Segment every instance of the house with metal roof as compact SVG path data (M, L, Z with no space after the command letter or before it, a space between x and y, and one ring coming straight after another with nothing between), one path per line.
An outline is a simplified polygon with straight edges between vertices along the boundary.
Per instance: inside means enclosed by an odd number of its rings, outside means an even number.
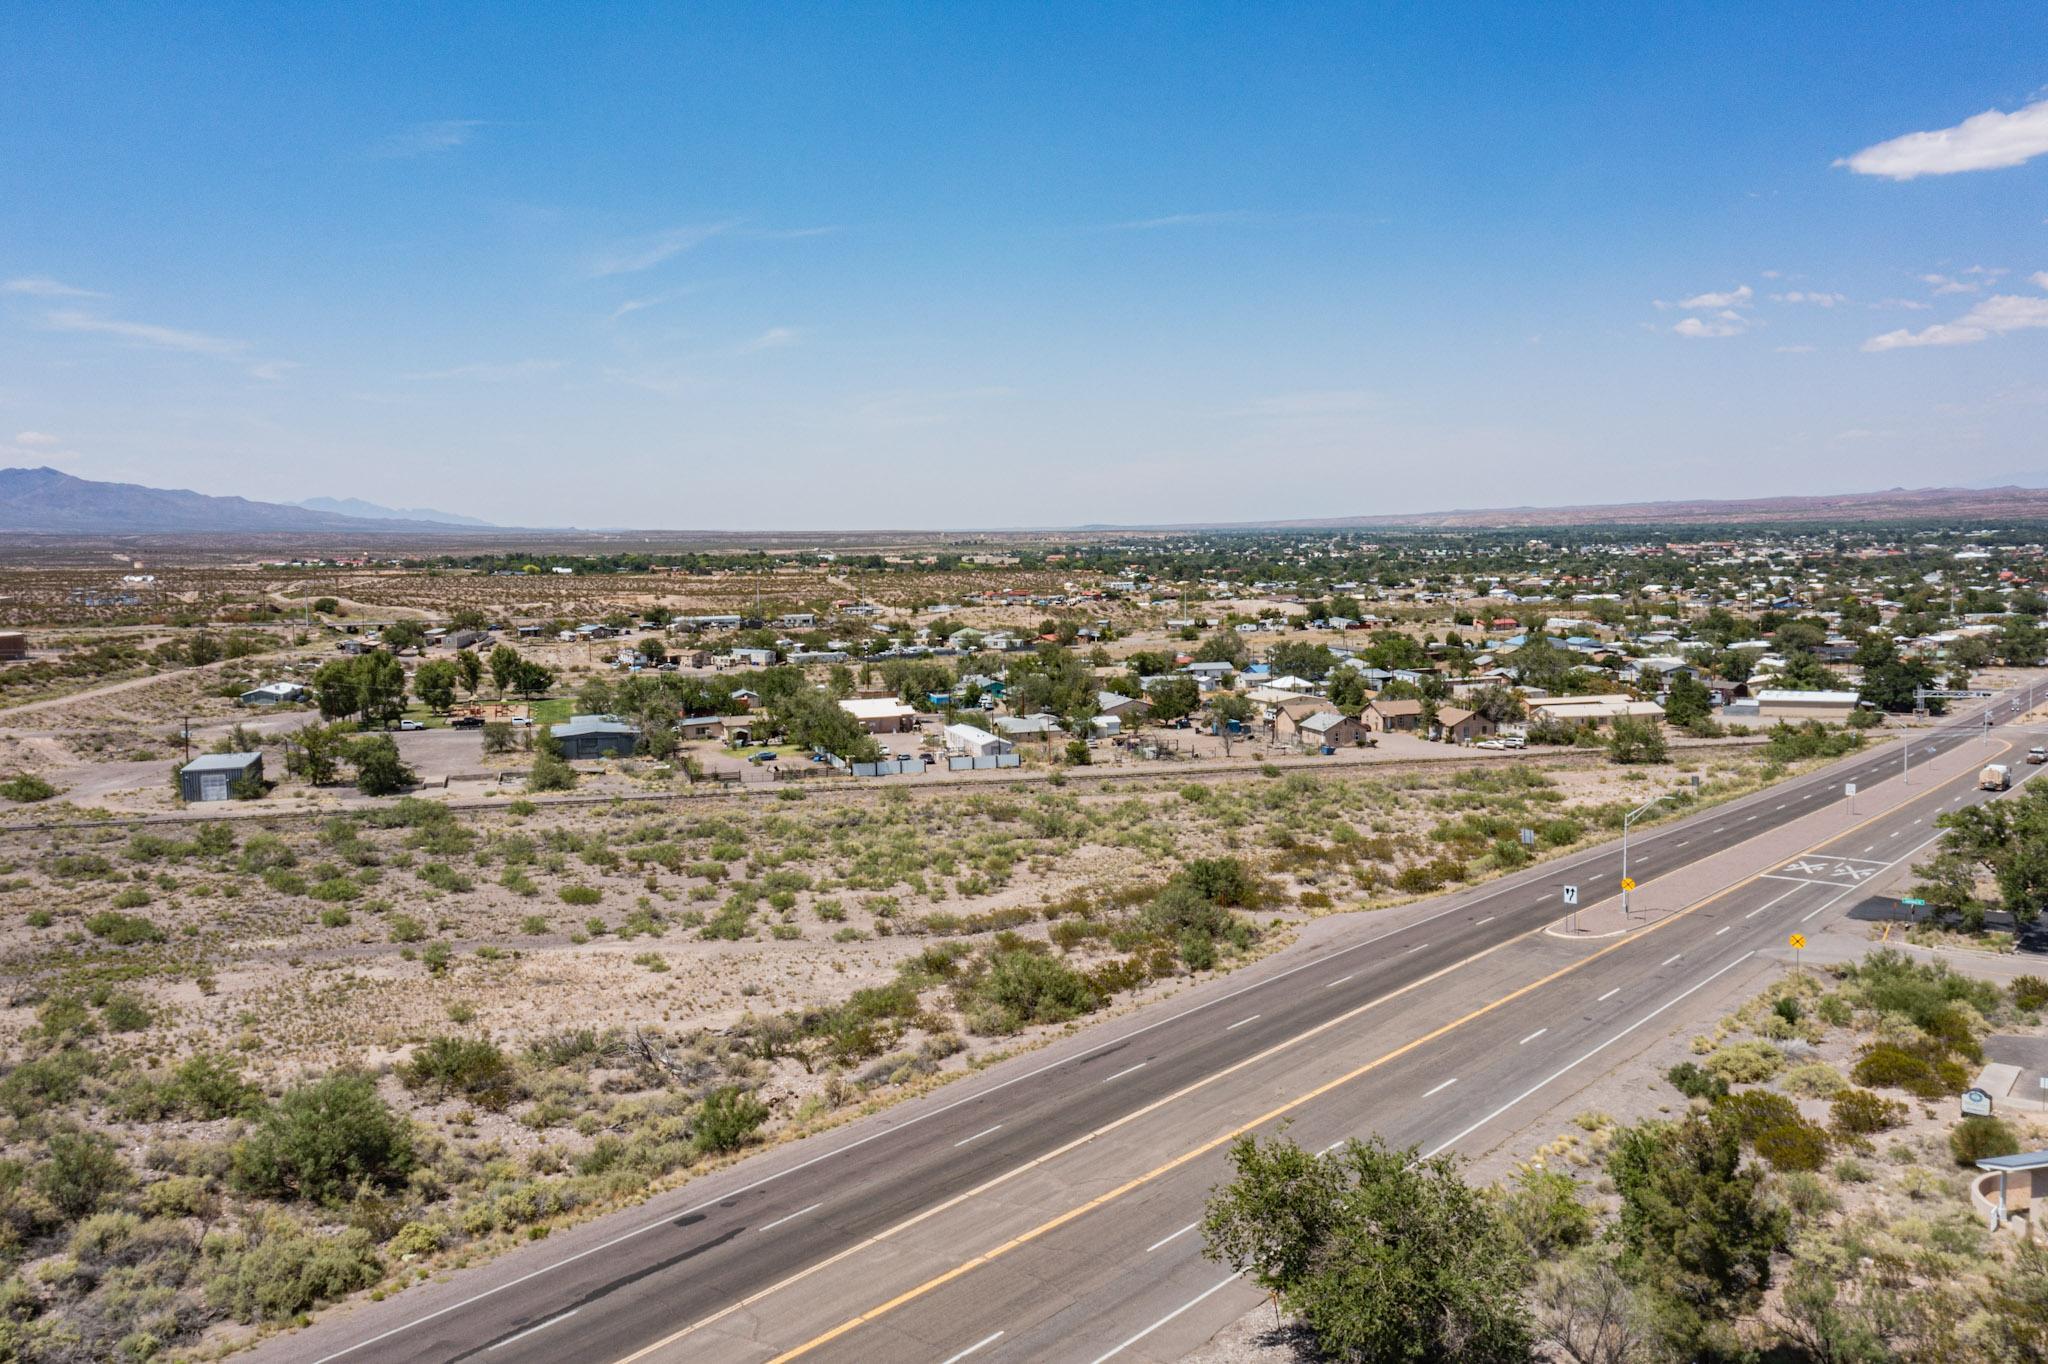
M568 722L550 726L550 734L561 746L564 758L579 760L631 755L642 737L639 727L616 716L604 715L575 715Z

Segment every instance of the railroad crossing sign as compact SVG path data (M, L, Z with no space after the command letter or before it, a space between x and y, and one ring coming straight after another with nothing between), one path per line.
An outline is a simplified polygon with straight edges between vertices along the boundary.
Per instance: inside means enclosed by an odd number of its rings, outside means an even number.
M1800 933L1794 933L1790 935L1789 944L1794 950L1803 949L1806 945L1806 939L1804 935Z
M1620 888L1625 892L1633 891L1637 886L1637 882L1631 877L1622 877L1620 884Z
M1576 906L1579 902L1579 889L1577 885L1566 885L1562 887L1563 897L1563 903L1568 906Z

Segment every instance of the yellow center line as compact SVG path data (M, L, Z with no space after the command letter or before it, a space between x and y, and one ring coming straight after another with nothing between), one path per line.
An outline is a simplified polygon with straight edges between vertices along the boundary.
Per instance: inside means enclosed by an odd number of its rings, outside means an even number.
M1210 1153L1248 1133L1465 1026L1762 879L1767 867L1544 976L1520 987L1304 1093L1002 1243L774 1357L768 1364L781 1364L800 1357ZM1538 927L1489 947L1315 1026L1168 1095L836 1253L624 1357L616 1364L633 1364L801 1280L891 1238L916 1225L1246 1067L1251 1066L1542 930ZM1877 813L1828 838L1829 843L1896 813L1909 800ZM1763 836L1761 832L1724 851L1731 851Z

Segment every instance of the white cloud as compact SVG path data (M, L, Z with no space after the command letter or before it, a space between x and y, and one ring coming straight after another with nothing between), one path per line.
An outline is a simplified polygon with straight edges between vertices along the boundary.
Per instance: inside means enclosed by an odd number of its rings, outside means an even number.
M733 222L716 223L676 228L619 244L592 259L585 272L592 277L605 277L644 271L693 248L735 226Z
M1776 353L1789 354L1805 354L1814 352L1816 347L1810 344L1797 344L1795 345L1782 345L1773 348Z
M770 328L738 347L739 354L748 354L783 348L796 343L802 334L797 328L778 326Z
M2048 296L1995 295L1979 300L1966 314L1951 323L1935 324L1917 332L1901 329L1868 339L1861 349L1874 352L1905 348L1970 344L2015 331L2048 327ZM2031 276L2033 282L2048 291L2048 270Z
M99 298L105 295L89 290L76 287L45 276L25 276L10 279L0 286L5 292L45 298Z
M2043 99L2009 114L1992 109L1946 129L1911 133L1866 148L1834 163L1858 173L1905 181L1922 176L2014 167L2048 151L2048 99Z
M35 431L21 431L14 436L14 443L19 446L28 447L47 447L61 444L59 438L51 434Z
M462 146L470 141L476 129L485 126L484 120L452 119L420 123L387 138L372 149L372 154L382 158L402 159L449 151Z
M1735 308L1748 306L1753 300L1753 291L1749 285L1744 284L1731 291L1702 293L1680 301L1678 307L1694 310L1710 310Z
M236 355L247 348L245 342L152 324L110 318L76 309L56 310L45 315L46 324L59 331L107 335L139 344L194 354L221 355Z
M249 377L265 382L278 382L287 377L291 371L301 367L298 362L283 360L266 360L251 366L248 371Z
M439 370L410 373L402 376L409 381L422 382L461 380L489 383L504 383L552 372L561 367L561 362L554 360L531 359L506 363L470 363Z
M1748 322L1738 314L1731 311L1725 311L1710 317L1692 316L1684 318L1672 328L1673 332L1684 337L1696 339L1713 339L1737 336L1748 330Z
M1901 329L1870 338L1863 343L1861 349L1867 352L1878 352L1903 348L1968 344L1986 339L1987 333L1980 329L1952 324L1934 324L1918 332Z
M1771 295L1773 301L1791 304L1809 304L1829 309L1848 301L1844 294L1812 291L1791 291Z

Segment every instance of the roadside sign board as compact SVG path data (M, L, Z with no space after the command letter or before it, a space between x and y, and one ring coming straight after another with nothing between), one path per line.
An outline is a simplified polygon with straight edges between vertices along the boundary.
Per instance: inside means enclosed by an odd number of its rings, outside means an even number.
M1532 828L1522 827L1519 834L1521 843L1525 846L1533 846L1536 839L1536 833Z
M1977 1088L1971 1088L1962 1094L1960 1105L1962 1116L1992 1116L1994 1109L1992 1096L1984 1090Z
M1849 798L1853 799L1857 793L1857 787L1855 782L1849 782L1845 784L1845 796Z
M1916 908L1925 907L1927 902L1924 898L1910 897L1902 897L1900 901L1902 906Z
M1568 906L1576 906L1579 902L1579 889L1577 885L1564 885L1563 890L1563 903Z
M1804 935L1800 933L1793 933L1789 939L1789 944L1794 950L1803 949L1806 945L1806 940Z
M1620 883L1620 888L1625 892L1632 891L1637 887L1637 883L1632 877L1623 877Z

